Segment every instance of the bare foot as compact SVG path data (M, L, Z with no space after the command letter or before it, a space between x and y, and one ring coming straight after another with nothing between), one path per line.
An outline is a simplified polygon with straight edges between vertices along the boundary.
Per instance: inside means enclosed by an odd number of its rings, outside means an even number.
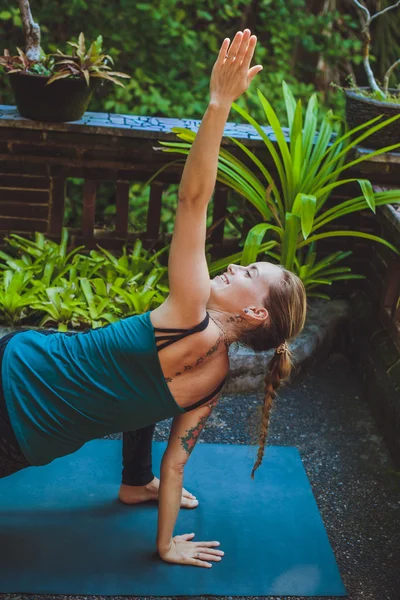
M159 480L156 476L149 484L143 486L132 486L121 484L118 496L119 499L122 503L132 505L137 504L151 500L158 500ZM190 493L186 489L182 488L181 508L196 508L198 505L198 501L195 496Z

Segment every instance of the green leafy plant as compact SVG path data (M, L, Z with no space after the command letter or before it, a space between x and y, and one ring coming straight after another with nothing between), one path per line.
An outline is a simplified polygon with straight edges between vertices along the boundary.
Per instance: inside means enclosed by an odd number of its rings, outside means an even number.
M58 79L67 78L72 76L79 77L84 77L88 86L91 78L95 78L106 79L124 88L124 85L115 77L130 79L130 75L112 70L107 64L108 60L111 64L114 64L112 57L102 53L102 47L103 39L100 34L87 50L83 32L80 32L78 43L69 41L68 44L74 48L72 57L64 54L58 51L56 57L54 57L55 62L53 67L54 73L48 83L49 84ZM59 61L59 57L64 59Z
M122 256L116 257L106 250L99 246L101 253L93 251L90 254L93 259L101 262L103 266L107 264L112 266L115 272L120 275L133 277L139 274L143 275L150 272L158 261L159 257L168 250L168 245L155 253L144 250L141 239L137 239L130 254L127 253L126 247L123 248ZM162 272L166 274L166 269Z
M319 120L317 96L313 94L309 100L303 123L302 101L296 101L288 85L283 81L283 91L289 127L289 141L276 114L265 96L258 90L258 96L267 120L275 135L277 143L273 143L258 122L246 111L234 103L233 108L253 126L261 138L273 161L278 176L273 175L254 152L237 139L229 138L243 153L254 168L250 167L226 149L221 148L219 156L217 180L241 194L258 210L262 222L256 225L248 232L243 251L210 264L211 274L219 271L231 262L240 260L243 265L253 261L263 252L301 277L309 294L329 298L315 289L322 285L331 285L333 281L363 277L349 272L351 268L332 266L349 256L350 252L336 252L317 261L316 242L331 237L360 237L384 244L395 252L399 253L395 247L384 239L367 233L340 229L326 231L327 226L335 220L351 213L370 208L375 214L376 206L400 202L400 190L375 193L369 180L352 178L339 179L343 172L367 159L400 147L400 143L380 149L357 158L350 157L350 151L372 134L397 119L400 115L380 122L380 116L350 131L344 122L329 111ZM192 131L181 128L172 129L183 142L160 142L166 152L188 154L195 136ZM334 205L327 209L326 204L333 190L352 182L358 182L361 190L361 196Z
M168 293L167 269L159 263L159 256L169 248L164 248L155 253L144 249L141 241L137 240L130 251L125 247L120 257L115 256L102 247L87 254L81 253L82 246L68 252L68 232L64 228L60 244L47 239L43 234L37 233L32 241L12 233L7 240L10 248L9 253L0 252L0 314L5 322L15 324L22 322L34 325L56 327L63 331L70 327L76 328L101 326L127 316L153 309L164 301Z
M29 272L15 271L8 269L4 271L0 286L0 310L3 314L4 322L7 324L14 325L33 311L29 310L36 299L34 291L28 286L33 274Z
M27 239L15 234L11 234L6 240L10 247L16 251L18 257L14 257L4 252L0 251L0 259L3 259L4 263L0 263L0 268L10 267L16 270L27 271L31 271L36 279L42 281L45 286L57 285L59 280L68 272L73 261L73 257L79 253L85 246L80 246L69 252L67 251L68 243L68 231L64 228L62 232L60 245L46 238L42 233L36 232L33 240Z
M43 293L39 295L31 305L32 308L39 313L45 313L39 323L40 328L47 325L53 326L58 326L58 331L67 331L69 323L74 327L78 327L83 323L90 323L84 308L84 304L81 299L76 297L76 286L68 287L59 286L55 287L43 287Z
M32 60L18 47L18 55L11 55L8 50L4 50L4 54L0 58L0 66L4 67L7 73L22 72L50 77L46 85L50 84L59 79L71 78L84 78L89 87L90 78L107 79L120 86L125 87L116 77L129 79L131 75L111 70L107 63L115 64L112 57L102 53L103 38L100 34L87 50L84 35L82 31L79 36L78 43L70 41L66 43L73 47L72 55L64 54L59 50L54 54L47 55L42 51L39 60Z
M104 284L103 280L97 280L98 284L94 286L95 290L94 292L92 286L87 278L81 278L80 283L86 302L92 326L95 327L101 326L105 322L111 323L117 321L117 311L109 308L112 303L112 298L107 293L106 286L104 286L103 294L100 294L99 285L100 282Z
M11 55L7 49L5 49L2 56L0 56L0 66L4 67L6 73L24 72L39 75L50 76L52 72L50 66L51 57L43 54L41 61L29 59L23 51L17 47L18 55Z
M90 110L181 118L202 118L211 69L222 40L226 36L232 38L238 27L255 29L258 39L256 62L268 65L263 74L262 91L272 100L276 111L281 115L284 109L279 93L280 82L284 79L289 82L298 97L307 98L314 91L319 57L324 56L327 66L344 71L349 60L361 59L360 42L353 34L354 20L345 8L340 11L330 8L324 13L314 0L312 8L309 0L264 1L257 3L257 18L254 24L254 0L232 0L228 3L205 0L174 0L130 2L120 2L117 8L107 0L97 0L95 13L88 0L75 0L63 4L61 12L59 3L37 0L31 5L47 41L47 51L55 52L71 38L71 32L80 32L84 26L85 38L92 40L102 31L105 46L120 70L133 75L130 80L123 81L125 87L114 85L106 94L98 93L92 98ZM12 48L21 47L21 19L18 7L9 2L6 10L0 10L0 24L2 47ZM14 104L6 77L0 80L0 97L3 104ZM328 104L336 109L345 104L341 94L328 88L326 92ZM257 99L250 94L240 100L246 109L259 119ZM168 49L168 62L164 59Z
M165 300L165 296L157 290L151 288L151 286L145 283L144 285L140 286L133 284L128 284L125 289L123 289L117 285L113 285L111 289L116 295L118 302L124 305L124 312L131 314L139 314L148 311L152 305L155 307L160 305ZM158 278L158 274L154 273L152 277Z

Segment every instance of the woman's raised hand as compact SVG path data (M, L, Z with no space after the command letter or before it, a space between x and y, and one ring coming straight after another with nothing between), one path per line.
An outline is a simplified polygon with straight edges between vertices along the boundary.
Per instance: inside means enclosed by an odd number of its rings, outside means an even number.
M251 35L250 29L245 29L244 32L237 32L231 44L228 37L222 43L219 54L212 71L210 83L210 102L215 103L229 104L235 100L246 91L256 74L264 68L260 65L249 67L253 56L257 41L256 35Z

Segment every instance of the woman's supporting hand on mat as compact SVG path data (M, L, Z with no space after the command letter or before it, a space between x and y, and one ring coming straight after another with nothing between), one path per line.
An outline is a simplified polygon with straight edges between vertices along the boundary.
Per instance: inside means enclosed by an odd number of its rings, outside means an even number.
M220 545L219 541L203 542L195 542L191 541L195 535L194 533L172 537L170 548L159 552L160 557L166 562L210 568L213 565L207 561L219 562L225 553L214 548Z
M250 68L250 64L253 56L257 41L256 35L251 35L250 29L245 29L244 32L238 31L235 36L231 44L229 38L225 38L221 46L219 54L212 71L210 83L210 102L220 104L230 104L246 91L254 77L264 68L260 64Z

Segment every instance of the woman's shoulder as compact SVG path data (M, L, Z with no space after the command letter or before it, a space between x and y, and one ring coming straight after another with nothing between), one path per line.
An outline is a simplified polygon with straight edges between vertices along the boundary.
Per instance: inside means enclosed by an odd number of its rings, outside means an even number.
M150 320L154 328L161 328L190 329L195 327L203 321L207 316L206 308L192 307L182 307L182 305L177 306L174 302L167 299L162 305L150 312Z

